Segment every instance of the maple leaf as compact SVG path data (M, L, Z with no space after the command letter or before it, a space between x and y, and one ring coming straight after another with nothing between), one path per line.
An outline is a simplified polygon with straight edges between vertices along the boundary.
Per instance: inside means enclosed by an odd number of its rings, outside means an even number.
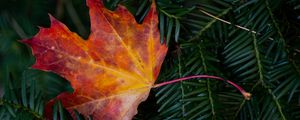
M103 3L98 0L87 0L87 5L90 9L91 33L87 41L84 40L75 33L71 32L66 26L54 18L50 16L51 24L50 28L40 28L40 31L33 38L22 41L30 46L36 59L36 63L31 67L42 70L54 72L67 79L71 84L74 90L74 93L63 93L56 97L62 100L63 106L70 111L74 109L85 115L92 115L95 120L117 120L121 119L125 120L130 119L136 114L138 105L148 97L149 92L153 85L159 73L161 65L164 59L167 49L166 45L159 42L160 37L157 26L158 22L156 10L153 3L150 10L143 23L139 25L125 7L120 6L114 11L110 11L104 8Z

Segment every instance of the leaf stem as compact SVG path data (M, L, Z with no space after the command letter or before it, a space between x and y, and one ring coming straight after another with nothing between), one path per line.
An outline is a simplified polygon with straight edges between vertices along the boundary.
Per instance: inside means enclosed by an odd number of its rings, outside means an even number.
M209 78L213 79L220 80L224 81L230 84L239 90L242 94L246 100L250 100L251 96L251 93L246 92L243 88L233 82L229 80L226 80L220 77L207 75L193 75L195 76L190 76L176 79L169 81L157 84L156 84L151 88L156 88L167 85L178 82L191 79L198 78Z

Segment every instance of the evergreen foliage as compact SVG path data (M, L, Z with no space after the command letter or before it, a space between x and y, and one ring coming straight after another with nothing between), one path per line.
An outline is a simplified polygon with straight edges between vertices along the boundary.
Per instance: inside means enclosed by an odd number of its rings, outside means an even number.
M140 105L138 114L133 119L185 119L190 120L223 119L228 120L235 119L250 120L254 119L269 120L292 120L300 118L300 0L155 0L159 17L159 27L161 35L161 42L167 42L169 50L161 70L157 83L187 76L205 74L219 76L233 81L252 93L252 98L246 101L235 88L223 82L210 79L198 79L185 81L153 89L147 101ZM37 26L49 26L48 12L53 15L64 23L73 31L85 38L89 36L89 21L88 10L84 0L59 0L53 1L31 0L20 0L16 1L2 0L0 5L0 119L43 119L45 103L60 93L65 92L72 92L72 88L68 82L55 74L31 69L29 67L34 63L34 59L29 48L18 42L18 40L31 37L38 31ZM125 5L135 17L137 22L142 23L143 19L147 13L151 4L151 0L105 0L105 6L113 11L119 3ZM58 100L53 108L53 119L71 119L69 114L62 106ZM83 116L75 111L77 119L93 119L88 116Z

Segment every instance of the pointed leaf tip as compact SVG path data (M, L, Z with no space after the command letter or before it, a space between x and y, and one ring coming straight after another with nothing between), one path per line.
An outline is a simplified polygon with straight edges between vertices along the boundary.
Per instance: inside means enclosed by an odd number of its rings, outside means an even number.
M101 0L86 0L86 4L89 8L90 7L98 5L103 6L103 1Z
M23 40L19 40L17 41L23 44L30 45L31 45L32 42L31 39L27 39Z
M56 21L56 17L55 19L50 13L48 15L52 24L53 21Z

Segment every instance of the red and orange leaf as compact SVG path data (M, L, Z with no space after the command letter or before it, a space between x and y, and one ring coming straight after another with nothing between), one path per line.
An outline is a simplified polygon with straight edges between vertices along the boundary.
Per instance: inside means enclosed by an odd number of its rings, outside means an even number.
M85 115L92 115L95 120L125 120L130 119L136 114L138 105L147 98L148 94L156 79L160 70L161 65L167 51L167 47L159 43L159 32L157 26L158 23L156 10L153 4L148 14L145 18L143 24L137 24L133 16L123 6L119 6L115 11L110 11L104 8L103 4L97 0L87 0L87 4L90 10L91 28L91 33L89 37L86 41L76 34L72 32L63 24L54 18L50 16L51 24L51 28L41 28L37 35L30 39L22 41L31 46L33 53L36 58L36 62L32 67L38 69L55 72L70 81L75 93L64 93L56 97L62 100L63 105L69 110L77 109L81 113Z

